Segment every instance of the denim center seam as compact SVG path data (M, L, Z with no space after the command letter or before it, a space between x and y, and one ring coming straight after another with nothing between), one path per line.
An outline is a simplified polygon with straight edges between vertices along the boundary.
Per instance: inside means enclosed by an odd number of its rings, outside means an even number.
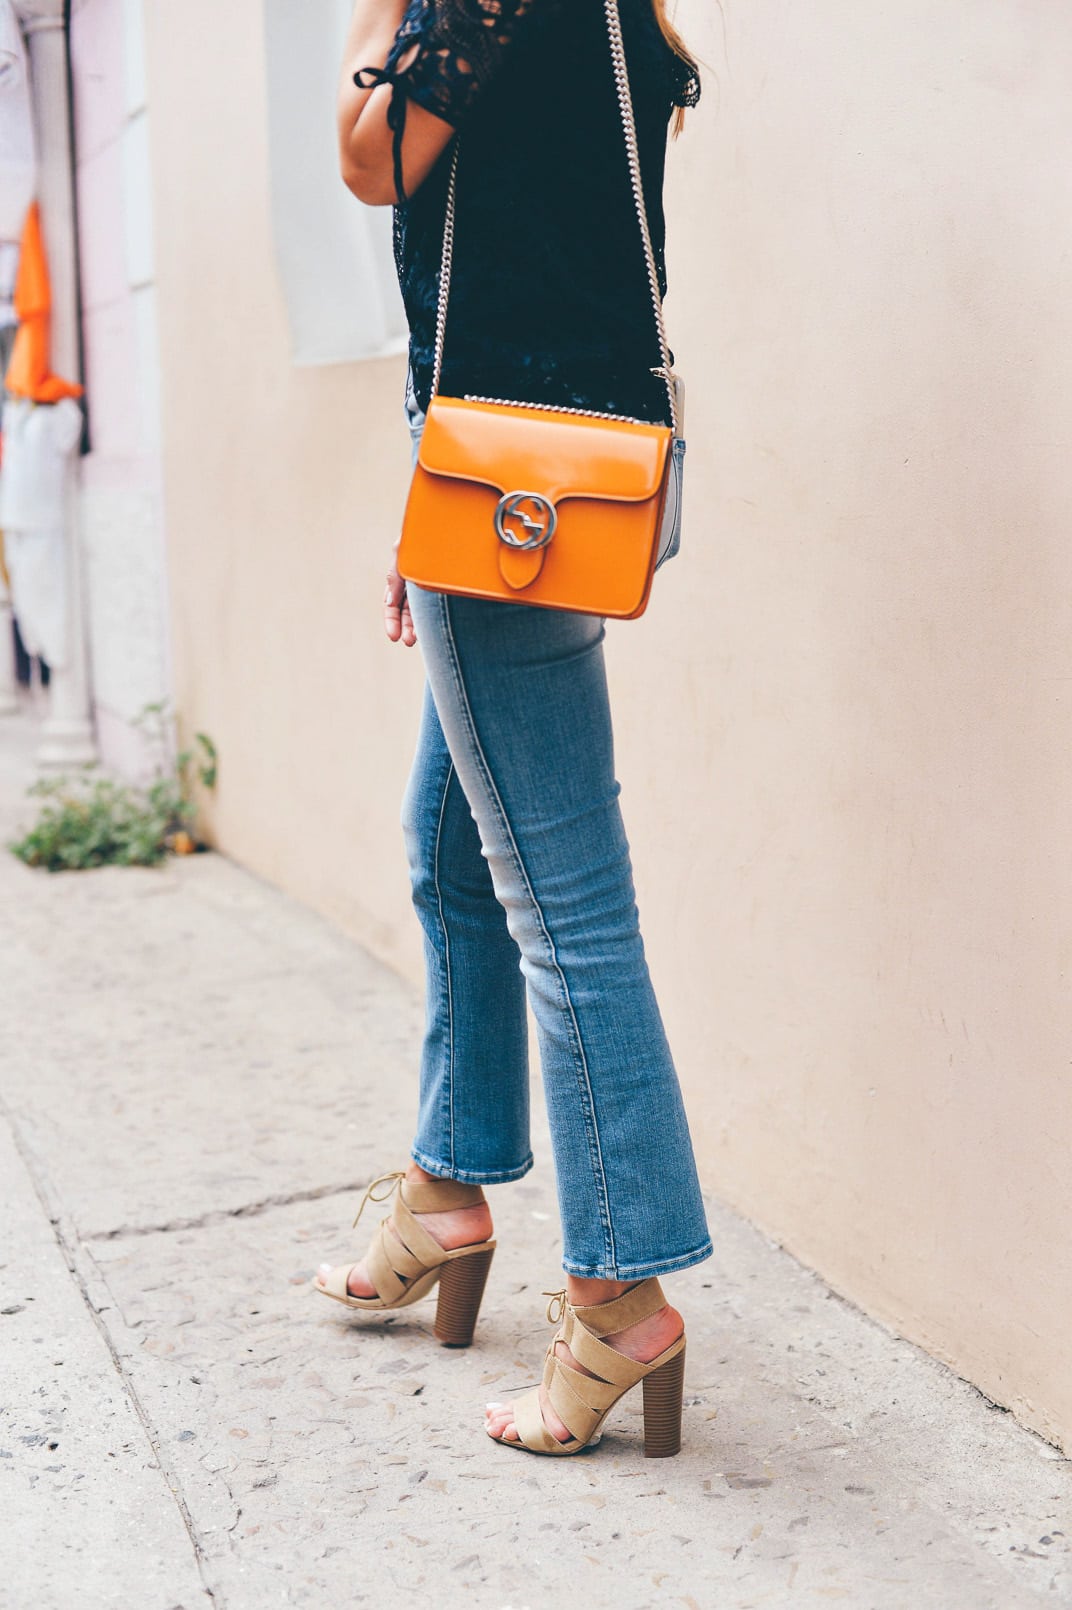
M532 909L536 916L558 981L571 1026L570 1039L577 1073L582 1081L582 1109L592 1162L608 1263L613 1268L617 1262L594 1098L582 1039L567 981L508 820L477 733L452 626L449 595L440 594L437 598L444 626L444 634L463 716L476 760L517 872L522 880Z
M445 918L439 875L441 838L450 785L454 775L454 766L451 760L447 768L436 832L433 859L433 880L436 892L437 908L443 940L446 989L448 1014L448 1111L450 1167L455 1168L454 1084L455 1080L455 1050L452 973L449 935Z

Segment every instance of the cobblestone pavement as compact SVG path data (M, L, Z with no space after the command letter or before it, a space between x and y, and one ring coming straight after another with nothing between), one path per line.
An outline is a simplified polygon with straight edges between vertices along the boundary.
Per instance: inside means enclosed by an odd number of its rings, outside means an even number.
M430 1301L394 1318L358 1320L314 1296L309 1277L319 1258L360 1251L349 1230L358 1191L371 1176L405 1161L420 1014L411 990L329 925L217 855L152 871L36 875L4 853L0 858L0 1362L0 1604L13 1610L253 1610L331 1604L401 1606L420 1596L449 1609L542 1610L568 1602L610 1610L849 1606L851 1610L998 1610L1072 1604L1072 1464L938 1363L865 1318L744 1221L711 1203L716 1256L671 1285L690 1326L685 1452L674 1461L643 1461L637 1408L626 1399L599 1448L569 1461L539 1460L494 1447L481 1432L482 1401L531 1380L548 1336L541 1290L561 1284L548 1146L541 1126L533 1175L490 1192L500 1243L475 1347L460 1353L433 1344ZM0 724L0 820L5 837L20 814L33 734L20 717Z

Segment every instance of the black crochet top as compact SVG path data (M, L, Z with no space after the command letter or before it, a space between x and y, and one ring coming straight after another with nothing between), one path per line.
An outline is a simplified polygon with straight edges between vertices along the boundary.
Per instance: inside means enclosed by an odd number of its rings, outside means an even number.
M649 371L661 361L617 98L603 0L411 0L384 69L362 69L354 79L365 88L384 81L394 85L388 117L395 136L395 255L410 331L410 361L418 403L427 408L433 372L437 294L452 144L412 198L401 191L400 146L409 98L460 130L454 257L441 384L443 393L593 408L667 423L666 386ZM694 105L700 96L697 78L664 40L649 0L619 0L647 209L661 287L665 291L662 189L668 122L675 106Z

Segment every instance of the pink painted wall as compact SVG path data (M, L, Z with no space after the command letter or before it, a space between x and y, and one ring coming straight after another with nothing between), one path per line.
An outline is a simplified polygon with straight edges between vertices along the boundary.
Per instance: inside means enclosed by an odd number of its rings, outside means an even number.
M94 709L103 761L129 774L145 766L144 744L132 721L147 702L162 698L170 683L163 570L157 350L148 153L148 119L142 65L140 0L73 0L71 42L84 355L91 448L80 465L80 503Z

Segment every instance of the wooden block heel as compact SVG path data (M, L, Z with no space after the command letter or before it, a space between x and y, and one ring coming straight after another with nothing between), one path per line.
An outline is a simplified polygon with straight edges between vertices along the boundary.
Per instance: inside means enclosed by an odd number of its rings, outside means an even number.
M657 1369L644 1377L642 1384L643 1398L645 1458L671 1457L679 1453L681 1445L681 1426L684 1380L685 1350L683 1346L681 1351Z
M452 1259L442 1265L439 1280L439 1292L434 1332L436 1339L445 1346L465 1347L471 1344L495 1248L483 1248Z

